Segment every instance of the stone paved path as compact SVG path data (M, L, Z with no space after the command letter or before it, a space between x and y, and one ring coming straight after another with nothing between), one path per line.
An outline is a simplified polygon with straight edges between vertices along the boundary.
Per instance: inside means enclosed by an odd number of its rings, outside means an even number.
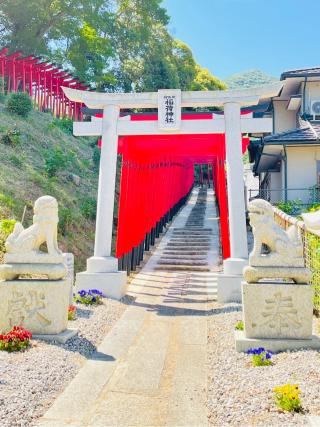
M176 218L163 238L155 252L141 271L130 284L129 293L134 299L122 317L100 345L97 352L86 364L39 422L41 426L186 426L207 426L206 394L207 382L207 312L216 293L216 281L215 274L219 261L218 221L216 217L213 192L209 189L206 197L199 195L206 207L199 216L203 219L197 224L197 206L198 191L194 190L188 203ZM177 247L171 243L180 241L188 248L180 262L176 252L168 265L161 263ZM199 235L189 233L191 227L201 230ZM205 261L199 265L198 260Z

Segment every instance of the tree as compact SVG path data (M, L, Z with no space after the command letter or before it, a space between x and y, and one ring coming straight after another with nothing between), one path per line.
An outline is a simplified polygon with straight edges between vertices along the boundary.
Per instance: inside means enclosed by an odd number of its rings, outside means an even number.
M84 22L77 35L71 43L66 55L72 66L76 71L79 78L93 83L98 87L104 83L108 74L108 62L113 56L113 51L111 42L109 39L98 34L97 30L88 23ZM110 82L115 84L115 80L110 75ZM80 51L83 55L78 55Z
M6 0L0 0L0 44L10 46L11 51L22 50L24 54L46 55L48 59L61 64L79 77L98 89L104 91L155 91L161 88L179 88L187 90L223 89L224 85L206 70L197 65L190 48L184 43L173 38L168 31L169 18L166 9L161 6L163 0Z
M179 87L183 90L190 90L193 82L196 76L196 62L194 58L191 50L188 45L178 40L173 40L173 59L177 72L179 80Z
M274 77L268 75L260 70L251 70L240 73L234 74L225 80L225 82L229 89L246 88L253 87L275 82L277 79Z
M88 4L93 1L81 0L2 0L0 5L1 23L5 25L6 30L0 33L2 43L10 46L11 51L21 50L26 54L45 54L50 52L50 44L53 40L58 41L62 38L66 38L67 33L75 32L74 31L88 9Z
M191 85L191 90L199 91L202 90L224 90L226 89L226 85L220 80L218 78L213 76L209 71L209 70L198 65L196 65L196 75L194 80Z

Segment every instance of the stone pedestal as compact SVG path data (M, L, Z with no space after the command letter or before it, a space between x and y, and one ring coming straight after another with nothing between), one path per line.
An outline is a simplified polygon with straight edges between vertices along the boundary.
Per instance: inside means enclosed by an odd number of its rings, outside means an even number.
M4 333L12 329L13 326L21 326L30 331L35 335L46 335L59 334L67 329L68 318L68 311L70 288L70 280L59 280L53 281L29 279L19 279L21 280L4 281L0 281L0 331Z
M289 339L310 339L312 335L313 299L314 290L310 285L304 284L264 283L249 283L244 282L242 285L242 294L245 335L248 338Z
M290 284L281 282L257 283L252 283L242 282L242 291L244 331L235 331L236 347L237 351L246 351L250 348L263 347L274 352L281 351L305 348L320 348L320 338L312 334L313 306L313 297L314 291L310 284Z
M113 257L92 257L87 260L87 271L76 274L76 291L82 290L97 289L104 293L106 297L119 300L126 294L128 284L127 283L127 274L123 271L118 271L118 260Z

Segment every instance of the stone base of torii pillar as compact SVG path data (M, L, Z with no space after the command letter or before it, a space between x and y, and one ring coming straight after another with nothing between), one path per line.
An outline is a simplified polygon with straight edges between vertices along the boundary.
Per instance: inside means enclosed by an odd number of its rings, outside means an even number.
M118 260L113 257L94 257L87 259L87 270L76 275L76 291L84 290L97 289L102 292L106 297L119 300L126 294L127 288L127 274L123 271L118 271Z
M248 265L248 259L236 258L229 258L224 261L223 266L223 274L218 275L217 286L217 296L218 302L223 303L228 303L233 302L242 303L241 284L243 280L243 268Z

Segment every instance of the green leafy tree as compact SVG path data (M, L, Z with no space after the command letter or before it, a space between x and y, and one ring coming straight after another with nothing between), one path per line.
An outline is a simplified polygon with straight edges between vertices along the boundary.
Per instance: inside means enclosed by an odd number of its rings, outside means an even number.
M90 83L100 91L154 91L160 88L179 88L186 90L224 89L224 85L206 70L197 65L191 50L185 43L173 39L168 30L169 17L166 10L162 5L162 0L4 0L0 0L0 45L9 45L12 51L21 50L26 54L46 55L50 59L68 68L80 78Z
M226 85L220 80L216 77L211 74L208 69L202 67L198 65L196 67L196 75L194 80L191 85L191 90L199 91L208 90L222 90L226 89Z
M249 70L244 72L234 74L225 80L225 82L229 89L247 88L259 86L272 83L278 80L275 77L267 75L267 74L260 70Z

